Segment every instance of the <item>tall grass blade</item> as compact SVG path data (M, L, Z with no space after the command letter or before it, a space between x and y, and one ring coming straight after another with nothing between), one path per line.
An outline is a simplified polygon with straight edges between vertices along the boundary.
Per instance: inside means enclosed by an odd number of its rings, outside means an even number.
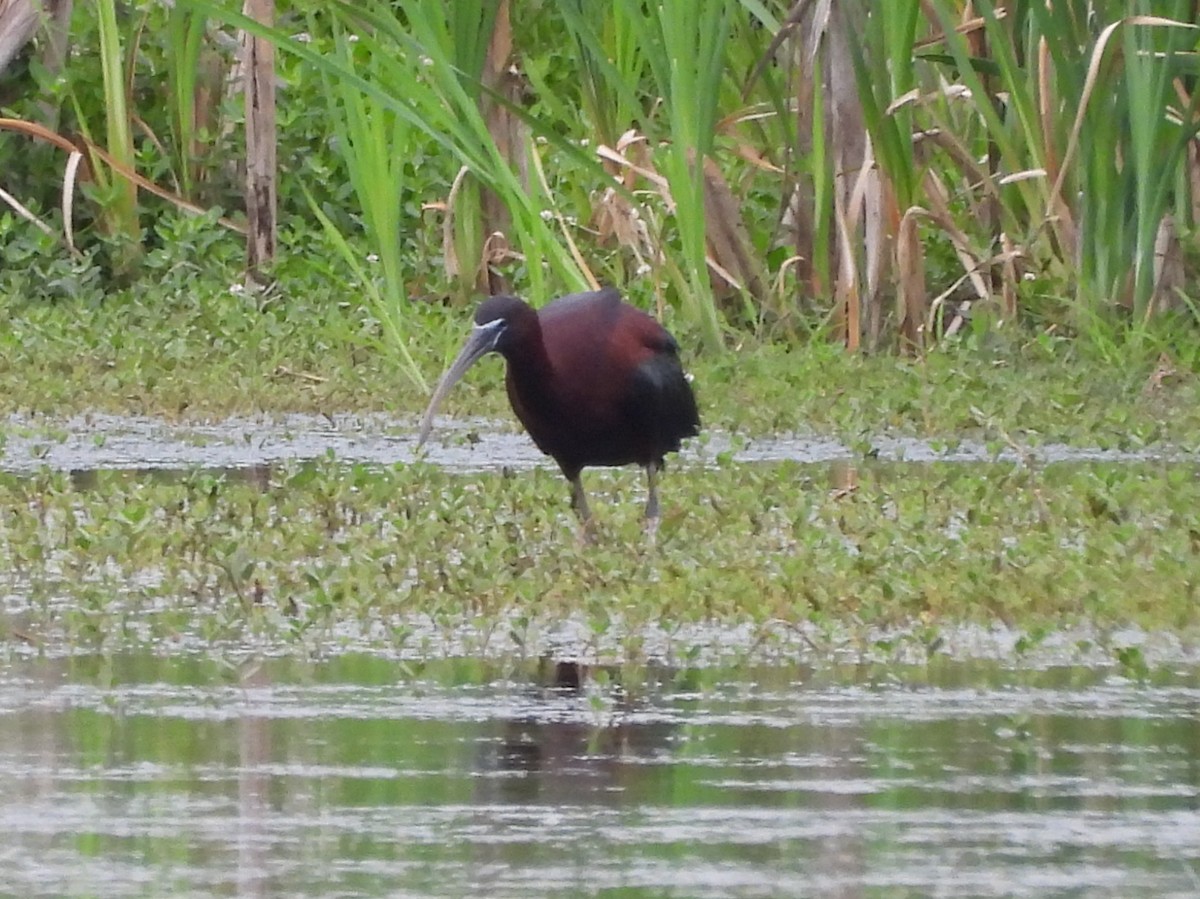
M115 0L97 0L96 4L105 105L107 149L116 161L130 169L134 168L134 150L126 92L126 84ZM113 235L122 242L118 253L119 267L130 266L140 249L136 185L125 179L117 179L111 187L106 210L106 219Z
M206 18L177 4L168 13L166 30L169 48L164 61L166 66L168 87L171 98L172 126L174 133L177 177L181 193L190 198L194 195L199 141L197 114L198 90L200 82L200 63L206 28Z
M406 376L417 390L423 393L428 392L428 385L408 348L407 320L408 316L403 304L381 292L372 276L331 218L322 209L307 187L301 185L310 209L324 230L326 236L339 253L368 297L369 305L376 314L391 346L399 353L402 373Z

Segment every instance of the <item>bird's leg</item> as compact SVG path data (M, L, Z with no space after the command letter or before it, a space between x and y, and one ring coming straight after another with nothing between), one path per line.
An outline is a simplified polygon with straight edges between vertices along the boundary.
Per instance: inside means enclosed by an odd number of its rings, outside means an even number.
M587 543L592 540L592 523L591 514L583 487L580 473L576 473L570 480L571 488L571 506L579 519L581 527L580 538L582 542Z
M570 481L572 490L571 493L571 506L579 518L582 524L587 525L591 518L591 514L589 509L580 474L576 474Z
M656 478L659 467L656 463L651 463L646 466L648 489L648 497L645 512L645 529L648 535L652 538L656 535L660 514L657 490Z

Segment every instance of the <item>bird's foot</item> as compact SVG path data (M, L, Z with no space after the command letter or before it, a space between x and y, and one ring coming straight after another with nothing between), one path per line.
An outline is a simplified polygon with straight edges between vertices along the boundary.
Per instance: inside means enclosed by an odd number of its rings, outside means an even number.
M589 518L580 522L577 532L577 543L581 548L592 546L597 542L596 529L592 519Z

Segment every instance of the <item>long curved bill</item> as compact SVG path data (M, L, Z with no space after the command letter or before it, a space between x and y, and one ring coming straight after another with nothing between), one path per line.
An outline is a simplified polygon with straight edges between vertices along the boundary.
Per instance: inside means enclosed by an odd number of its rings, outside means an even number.
M453 387L479 358L494 350L502 329L503 321L498 320L482 325L475 326L454 361L442 376L421 419L417 444L418 450L429 436L437 409Z

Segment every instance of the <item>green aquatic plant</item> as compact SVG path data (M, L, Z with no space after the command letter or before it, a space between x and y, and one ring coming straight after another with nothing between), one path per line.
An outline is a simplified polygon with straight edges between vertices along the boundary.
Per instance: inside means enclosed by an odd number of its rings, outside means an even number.
M279 467L263 482L196 472L173 478L101 472L83 484L59 473L0 477L0 589L10 597L0 636L54 646L114 646L175 640L238 641L254 636L285 642L341 638L378 643L424 641L415 651L521 654L537 651L538 634L567 622L595 652L645 662L665 649L686 658L702 651L691 628L729 635L725 652L759 652L789 628L809 634L860 634L863 647L901 633L902 644L876 643L874 651L941 653L955 626L1002 623L1026 632L1026 652L1052 627L1088 626L1100 632L1129 625L1184 634L1196 633L1199 488L1191 464L1058 465L861 463L849 470L793 463L674 468L664 516L676 524L652 549L642 539L636 504L620 501L637 486L626 472L600 472L594 489L615 494L593 546L580 547L553 472L451 474L424 464L379 467L324 461Z
M419 414L428 395L399 387L404 379L395 355L379 350L386 338L384 325L361 305L345 302L341 286L308 270L282 268L275 294L253 300L235 290L237 260L216 254L211 271L199 278L191 265L163 265L161 281L58 304L27 301L29 271L0 269L0 314L8 323L0 332L0 415L23 412L54 416L93 412L149 414L171 419L286 412ZM796 346L746 341L734 354L701 355L695 335L677 331L685 364L693 375L705 428L744 438L789 431L824 433L854 445L886 432L961 441L964 437L1021 442L1111 446L1169 443L1200 446L1200 341L1184 327L1145 325L1138 341L1105 349L1043 334L1006 345L970 341L948 342L918 359L848 355L824 343ZM424 339L412 348L415 365L430 375L442 369L461 338L466 312L438 306L414 307ZM458 414L513 422L503 390L502 365L483 365L455 397ZM308 235L309 257L337 259L337 253L318 235ZM198 253L208 247L193 235Z

